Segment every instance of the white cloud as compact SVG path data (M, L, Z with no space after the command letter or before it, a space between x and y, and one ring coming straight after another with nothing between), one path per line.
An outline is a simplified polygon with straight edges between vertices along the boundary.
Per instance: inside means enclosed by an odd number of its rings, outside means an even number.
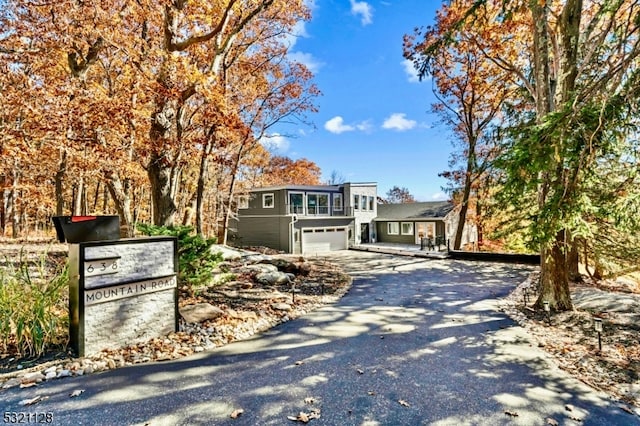
M276 134L266 135L259 141L266 149L270 151L274 151L280 153L285 153L289 149L290 145L289 140L285 137L279 134L275 133Z
M402 62L402 63L404 70L408 77L408 81L412 83L416 83L420 81L418 75L418 71L414 68L414 64L412 60L407 59L403 61Z
M312 54L308 53L300 52L293 52L288 54L288 58L293 61L300 63L307 67L312 73L316 74L319 70L324 64L314 58Z
M409 130L417 126L417 122L414 120L410 120L404 117L407 115L403 113L393 113L385 120L382 126L385 129L390 129L400 131L404 131Z
M449 198L447 194L441 191L431 195L431 200L436 201L445 201L449 199Z
M361 19L361 24L364 26L372 23L373 9L369 3L362 1L350 0L351 6L351 13L354 15L360 15Z
M337 116L325 122L324 128L332 133L339 134L345 132L351 131L355 131L368 132L372 130L373 126L370 120L366 120L359 123L345 124L343 117Z
M325 122L324 127L325 129L332 133L339 134L344 132L356 130L354 126L344 124L344 120L341 116L337 116Z

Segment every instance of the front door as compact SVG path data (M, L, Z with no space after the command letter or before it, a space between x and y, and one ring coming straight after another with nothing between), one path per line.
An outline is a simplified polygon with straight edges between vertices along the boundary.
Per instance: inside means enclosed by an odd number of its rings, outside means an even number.
M415 232L416 244L421 244L421 238L431 238L433 243L435 240L435 222L415 222Z
M360 231L361 237L361 243L368 243L370 242L369 235L369 224L367 223L362 223L361 226L361 233Z

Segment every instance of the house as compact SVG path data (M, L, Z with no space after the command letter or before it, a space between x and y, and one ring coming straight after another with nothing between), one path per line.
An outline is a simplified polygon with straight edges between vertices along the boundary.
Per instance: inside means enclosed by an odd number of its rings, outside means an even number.
M454 239L458 221L458 212L449 201L438 201L436 202L423 202L396 204L378 204L378 215L375 219L377 241L382 242L410 244L421 244L423 238L429 238L433 244L441 243L445 246L449 240L452 244ZM462 245L477 242L477 231L475 225L465 224L463 231Z
M290 185L258 188L239 198L237 218L233 220L229 229L231 240L234 244L244 246L264 246L296 254L311 254L325 251L345 249L351 245L374 241L374 220L377 215L377 183L345 183L336 185Z

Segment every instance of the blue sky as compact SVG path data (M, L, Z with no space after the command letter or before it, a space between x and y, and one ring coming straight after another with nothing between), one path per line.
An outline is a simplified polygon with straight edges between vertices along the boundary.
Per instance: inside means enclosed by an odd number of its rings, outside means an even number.
M315 0L312 6L314 19L300 26L291 50L293 57L307 65L315 73L315 81L323 95L316 100L319 112L309 116L316 127L284 128L277 130L288 137L271 138L274 153L296 159L305 157L319 165L326 180L334 170L350 182L378 182L378 193L383 196L392 186L406 187L420 202L446 198L441 188L446 182L437 174L447 169L449 156L452 150L451 139L446 128L438 124L438 117L430 113L430 105L434 100L429 79L418 83L413 69L406 64L402 55L402 37L415 27L432 23L441 2L428 0Z

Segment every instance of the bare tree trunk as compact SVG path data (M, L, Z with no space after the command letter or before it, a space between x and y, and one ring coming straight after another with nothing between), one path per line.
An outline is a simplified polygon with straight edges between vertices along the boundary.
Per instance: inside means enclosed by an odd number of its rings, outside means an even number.
M113 200L120 219L120 233L123 238L133 237L135 233L134 224L131 212L130 183L127 178L123 183L116 173L111 173L106 176L106 185Z
M17 161L13 171L13 176L12 187L10 195L10 209L12 220L12 238L18 238L19 230L19 221L20 217L19 210L17 205L19 177L18 166Z
M0 189L1 187L0 194L0 236L4 236L4 234L6 227L6 210L7 196L5 188L6 180L6 176L1 174L0 179Z
M66 173L67 161L67 150L61 149L59 162L58 165L58 169L55 175L55 187L56 209L56 215L60 216L64 214L64 178Z
M203 221L204 199L205 189L209 179L209 175L208 171L209 165L209 156L211 152L213 143L211 142L211 138L215 133L215 127L209 132L210 136L202 150L196 194L196 231L199 235L203 235Z

